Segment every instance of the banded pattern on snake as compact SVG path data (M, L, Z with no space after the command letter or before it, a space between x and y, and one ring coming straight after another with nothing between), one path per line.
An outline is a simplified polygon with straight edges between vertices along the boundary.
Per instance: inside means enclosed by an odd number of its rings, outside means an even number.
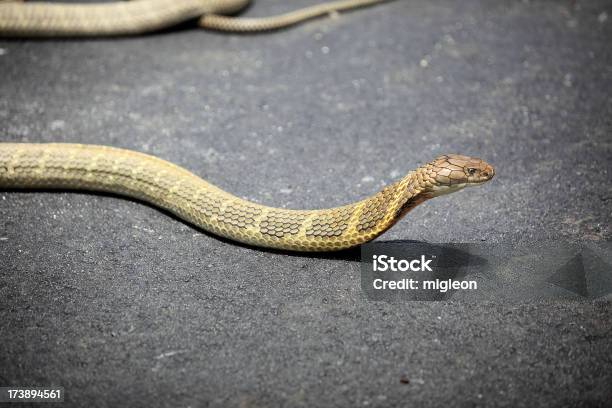
M227 193L181 167L150 155L112 147L75 144L60 144L0 143L0 189L24 188L29 189L52 188L109 192L138 199L169 211L186 221L212 233L250 245L296 251L331 251L349 248L374 239L392 226L410 210L427 199L486 182L494 176L494 168L480 159L457 155L445 155L419 167L375 194L358 202L334 208L318 210L293 210L262 206Z
M137 0L79 4L78 3L22 2L18 0L0 0L0 36L54 37L61 36L97 36L138 34L163 29L193 19L197 19L200 27L217 30L242 32L266 31L287 27L317 17L331 13L379 4L389 0L342 0L327 2L276 16L263 18L237 18L225 16L241 11L248 6L251 0Z

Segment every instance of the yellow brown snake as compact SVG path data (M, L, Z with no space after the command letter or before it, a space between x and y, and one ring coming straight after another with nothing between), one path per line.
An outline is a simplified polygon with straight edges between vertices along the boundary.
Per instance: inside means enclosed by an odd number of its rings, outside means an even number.
M420 167L370 197L348 205L323 210L294 210L269 207L244 200L219 189L181 167L152 156L128 150L96 145L59 144L0 143L0 189L28 188L33 189L54 188L109 192L135 198L172 212L180 218L209 232L250 245L296 251L331 251L349 248L374 239L393 225L412 208L430 198L459 190L464 187L482 184L494 176L494 168L482 160L459 155L444 155Z
M482 160L458 155L442 156L416 169L371 197L340 207L318 210L293 210L268 207L238 198L210 184L186 170L156 157L128 150L95 145L57 144L0 143L0 189L28 189L53 188L109 192L135 198L172 212L182 219L212 233L250 245L297 251L329 251L349 248L374 239L393 225L412 208L430 198L459 190L464 187L481 184L493 177L494 169ZM144 0L91 4L0 1L0 36L16 36L39 37L126 35L155 31L197 17L201 27L230 31L259 31L277 29L332 12L377 4L387 0L343 0L324 3L278 16L258 19L238 19L222 15L238 12L248 5L249 0Z

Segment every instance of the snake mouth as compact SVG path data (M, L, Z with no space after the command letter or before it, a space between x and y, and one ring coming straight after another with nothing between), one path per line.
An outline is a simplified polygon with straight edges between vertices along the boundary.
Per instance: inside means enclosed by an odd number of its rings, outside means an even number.
M476 187L484 184L491 179L486 179L486 180L471 182L466 184L466 187Z

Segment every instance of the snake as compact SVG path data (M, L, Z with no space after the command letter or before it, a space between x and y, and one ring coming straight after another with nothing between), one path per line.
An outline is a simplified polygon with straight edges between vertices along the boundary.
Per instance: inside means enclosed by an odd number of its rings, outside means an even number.
M107 146L64 143L0 143L0 189L59 189L92 191L116 194L139 200L168 211L183 220L213 234L248 245L282 250L306 252L315 251L335 251L351 248L372 240L388 230L413 208L431 198L455 192L464 188L483 184L495 176L494 168L481 159L457 154L442 155L408 173L400 179L386 186L373 195L353 203L328 209L302 210L270 207L240 198L219 188L181 167L154 156L130 150Z
M74 37L134 35L157 31L185 22L197 19L199 27L208 29L237 32L256 32L276 30L300 23L320 16L329 15L342 11L379 4L391 0L340 0L318 4L276 16L260 18L238 18L230 16L245 9L251 0L141 0L119 1L104 3L66 3L44 2L24 2L17 0L0 0L0 36L9 37Z
M140 200L170 212L185 221L213 234L248 245L291 251L332 251L351 248L374 239L390 228L412 209L426 200L486 182L495 175L493 167L481 159L455 154L443 155L419 167L371 196L353 203L328 209L298 210L270 207L240 198L221 189L183 168L156 157L135 151L106 146L63 143L0 143L0 189L60 189L105 192ZM140 34L155 31L194 19L204 28L228 31L247 32L267 31L286 27L326 14L378 4L389 0L340 0L320 4L273 17L247 19L228 16L243 10L250 0L137 0L92 4L38 2L32 3L9 0L0 0L0 36L11 37L106 36Z

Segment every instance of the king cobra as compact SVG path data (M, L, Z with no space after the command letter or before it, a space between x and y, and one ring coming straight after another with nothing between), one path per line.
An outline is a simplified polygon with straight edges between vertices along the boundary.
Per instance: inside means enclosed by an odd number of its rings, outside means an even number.
M295 210L270 207L254 203L232 195L214 186L183 168L153 156L129 150L97 145L63 144L0 143L0 189L67 189L106 192L132 197L169 211L184 220L214 234L249 245L295 251L331 251L349 248L374 239L392 226L414 207L428 199L484 183L494 176L494 168L480 159L459 155L445 155L417 168L372 196L348 205L323 210Z
M197 18L199 25L204 28L226 31L244 32L265 31L287 27L317 17L341 11L374 5L391 0L343 0L324 3L276 16L263 18L233 18L226 15L237 13L248 6L250 0L136 0L105 3L89 3L85 4L40 2L30 3L17 0L0 0L0 36L34 37L81 36L111 36L139 34L159 30Z
M156 157L128 150L96 145L0 143L0 189L68 189L107 192L139 199L166 210L207 231L249 245L294 251L328 251L346 249L371 240L383 233L414 207L428 199L486 182L494 176L493 167L481 160L459 155L442 156L420 167L370 197L348 205L322 210L293 210L269 207L247 201L223 191L184 169ZM381 3L386 0L343 0L326 3L278 16L260 19L237 19L220 15L235 13L247 5L249 0L139 0L98 4L25 3L9 0L0 0L0 36L94 36L135 34L157 30L198 17L201 27L232 31L260 31L281 28L328 13Z

